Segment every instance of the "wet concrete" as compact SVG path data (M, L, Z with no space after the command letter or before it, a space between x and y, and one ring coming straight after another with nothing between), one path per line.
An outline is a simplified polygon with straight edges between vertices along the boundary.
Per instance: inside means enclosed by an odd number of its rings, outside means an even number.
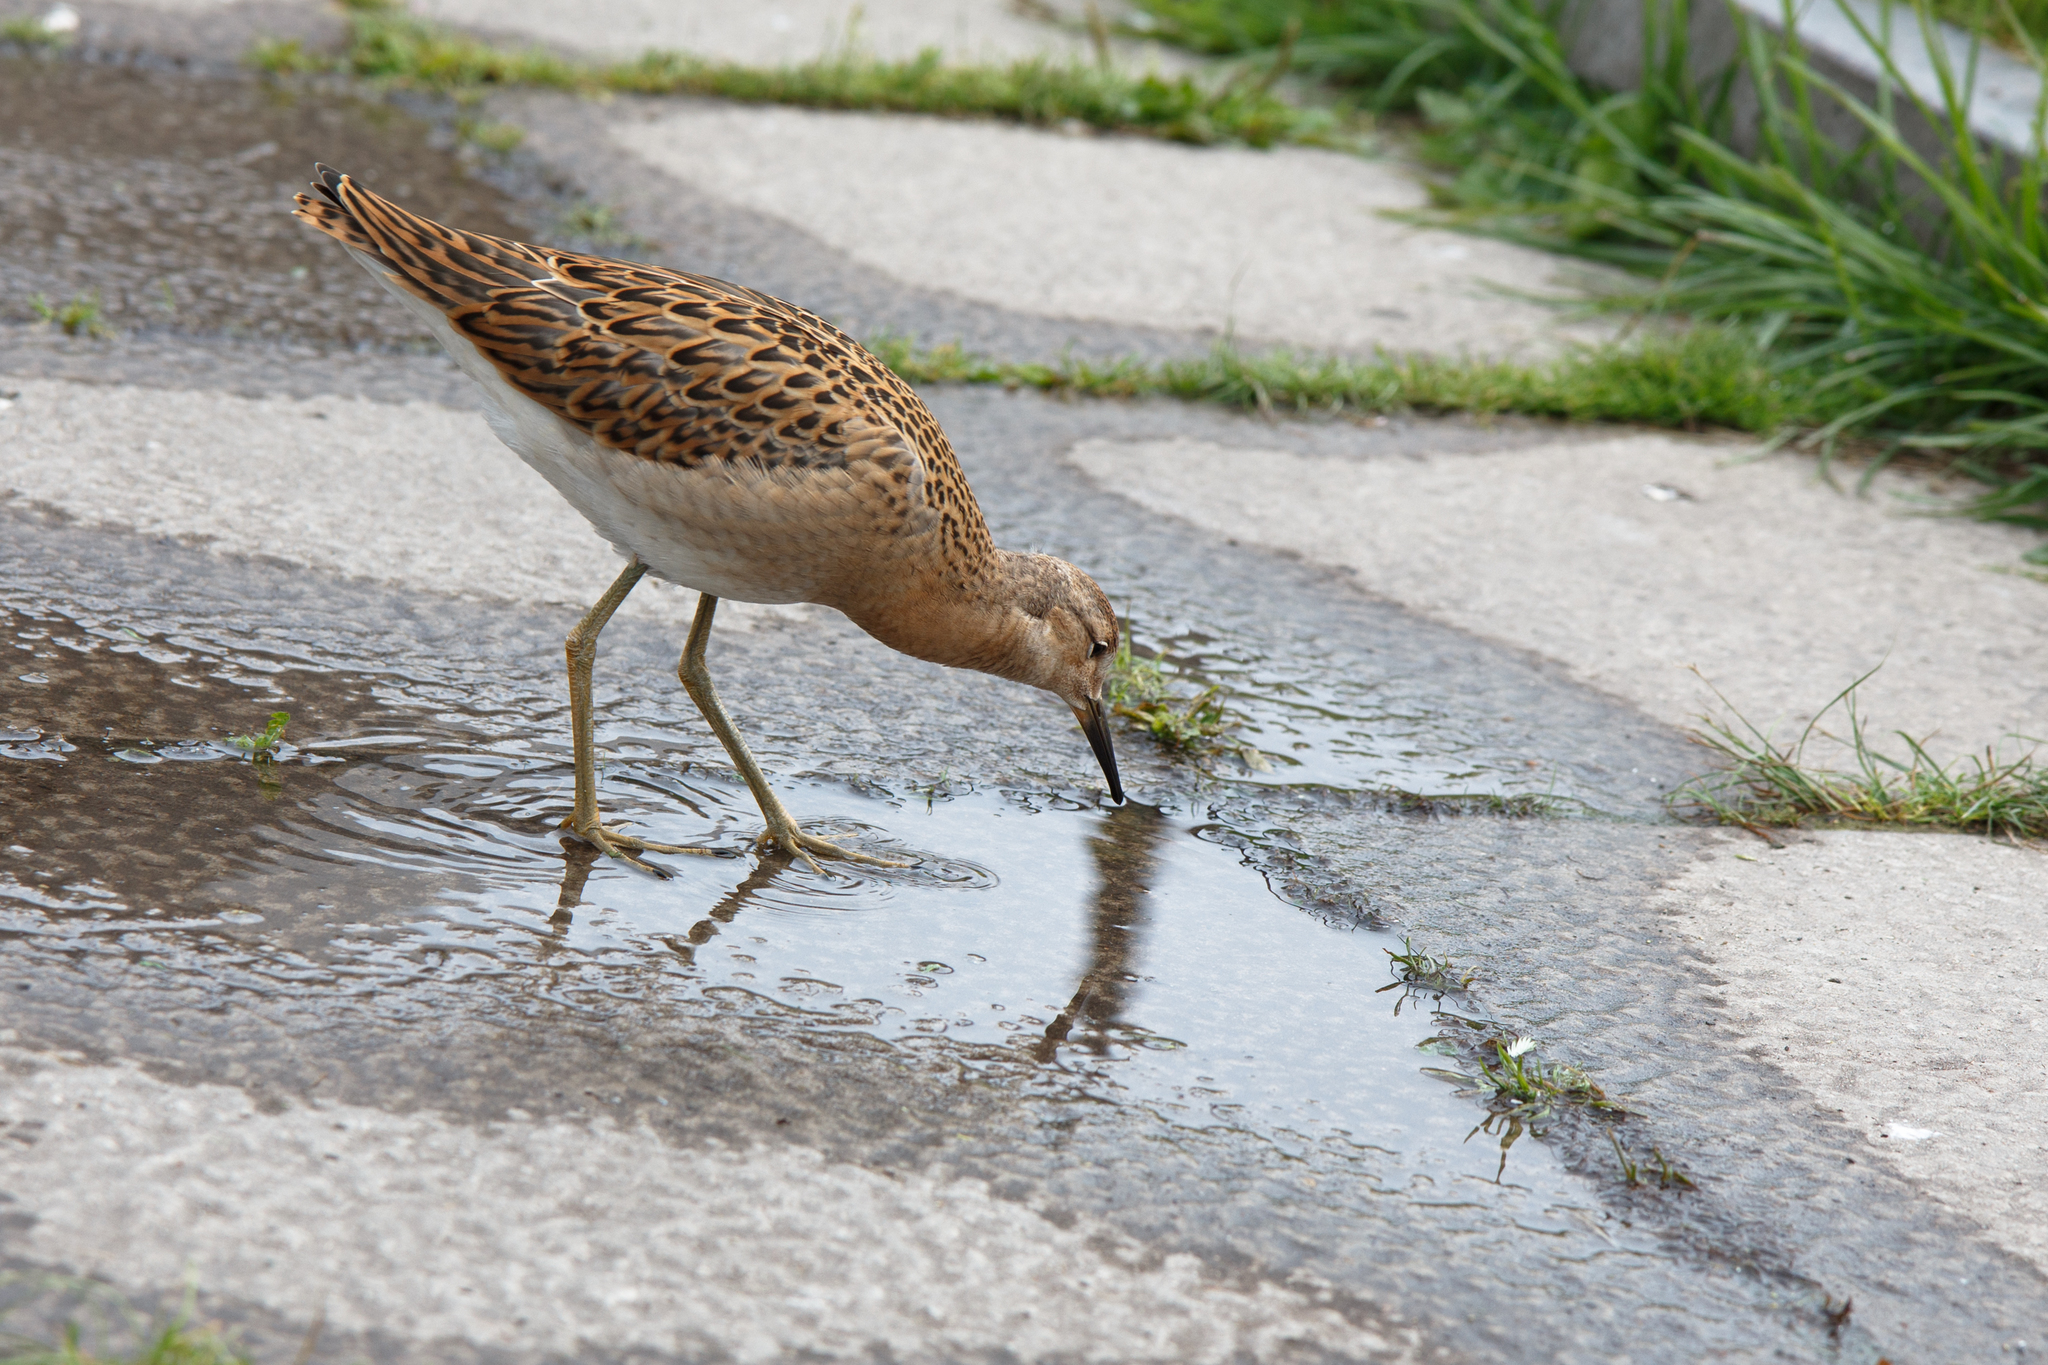
M833 919L788 881L745 894L747 863L684 868L706 884L679 905L604 868L580 888L551 826L567 797L555 663L568 618L427 599L31 517L11 526L5 577L35 633L94 643L93 669L164 670L100 693L101 716L64 716L83 778L102 772L86 825L8 842L67 854L21 882L71 922L15 938L8 959L32 981L16 1038L86 1059L130 1059L179 1084L235 1085L261 1105L344 1104L494 1123L509 1108L579 1123L616 1098L683 1143L777 1135L843 1160L945 1168L1105 1218L1151 1244L1192 1248L1209 1264L1307 1268L1440 1333L1456 1359L1523 1358L1494 1335L1501 1274L1559 1293L1552 1232L1498 1230L1477 1262L1425 1228L1364 1222L1316 1166L1316 1199L1275 1222L1262 1152L1303 1160L1299 1123L1251 1113L1217 1129L1082 1083L1083 1131L1065 1129L1052 1167L1011 1105L1073 1099L1072 1079L1115 1043L1096 999L1129 954L1129 893L1089 900L1102 860L1086 839L997 876L1033 907L1066 904L1060 980L998 999L1036 1037L974 1062L986 1014L954 1041L951 1012L846 1020L814 1006L812 979L888 1004L888 992L957 986L959 948L893 944L864 989L800 954ZM1854 1138L1812 1132L1797 1089L1730 1065L1686 1023L1640 1027L1648 982L1696 975L1650 936L1613 932L1703 836L1660 824L1398 817L1376 798L1200 785L1127 739L1135 789L1250 856L1289 897L1350 936L1366 916L1415 927L1485 969L1487 1007L1587 1062L1618 1095L1658 1094L1642 1137L1703 1177L1704 1192L1669 1196L1616 1189L1599 1147L1562 1148L1596 1183L1553 1206L1685 1235L1695 1251L1672 1262L1642 1247L1628 1264L1682 1279L1653 1291L1597 1278L1573 1294L1695 1306L1655 1336L1683 1358L1711 1340L1826 1333L1820 1309L1841 1284L1800 1274L1806 1239L1844 1216L1788 1230L1774 1193L1792 1175L1827 1190ZM1411 700L1436 692L1435 721L1453 735L1519 708L1550 719L1558 751L1597 750L1619 713L1517 658L1349 597L1323 573L1149 523L1047 473L1057 468L976 428L1114 421L1116 413L988 394L938 395L949 429L974 434L975 481L1008 535L1071 545L1059 523L1115 524L1124 556L1083 543L1151 620L1198 609L1213 644L1303 673L1314 659ZM992 789L1041 793L999 820L1099 820L1080 782L1062 798L1053 772L1085 778L1085 755L1028 695L901 661L826 625L769 626L721 640L713 661L774 772L835 774L856 786L796 786L798 812L836 815L955 862L991 867L990 856L915 832ZM606 799L612 812L730 845L747 811L672 687L673 638L645 625L612 631L599 673L605 744L620 756ZM107 835L112 794L184 769L215 786L182 799L250 821L229 862L178 876L143 871ZM132 765L108 757L107 746L250 728L275 704L305 708L295 738L401 731L432 740L353 751L343 765L284 765L274 800L242 763ZM757 977L737 1018L670 1009L672 995L703 953ZM1907 1198L1869 1203L1889 1225L1882 1242L1924 1259L1927 1235L1963 1252L1970 1238ZM206 706L158 718L132 703L237 660L241 678ZM1539 1315L1554 1351L1593 1350L1646 1329L1634 1312L1600 1326ZM1586 767L1587 789L1643 812L1685 751L1673 744L1670 765L1634 788ZM8 720L54 735L44 686L15 680ZM1906 1289L1915 1327L1955 1330L1974 1310ZM1971 1251L1973 1278L2025 1303L2029 1273ZM1255 1002L1201 1005L1201 1019L1256 1017L1290 1000L1284 974ZM1220 620L1204 583L1259 582L1261 604ZM333 852L368 836L380 851L336 896ZM193 925L167 934L133 913L174 895ZM78 650L33 637L26 671L71 665ZM1442 1091L1444 1133L1484 1116ZM752 945L748 910L799 928ZM936 1045L883 1021L949 1020ZM1732 1137L1735 1117L1786 1129L1764 1143ZM1686 1279L1729 1257L1756 1280ZM859 711L816 704L851 687L867 700ZM1185 1102L1164 1082L1136 1096L1160 1106ZM1521 1301L1518 1351L1539 1331ZM985 893L971 873L942 900ZM1503 1205L1458 1214L1494 1228ZM1489 738L1533 753L1528 732ZM1035 1055L1064 1026L1068 1046Z
M984 1181L1043 1212L1103 1219L1159 1252L1179 1248L1222 1276L1313 1276L1360 1296L1361 1322L1414 1324L1461 1359L1523 1358L1531 1327L1498 1337L1500 1298L1590 1273L1628 1301L1691 1300L1676 1341L1748 1340L1798 1285L1682 1272L1619 1224L1536 1143L1516 1147L1504 1186L1490 1182L1498 1152L1463 1137L1481 1115L1421 1070L1431 1018L1379 994L1390 938L1330 901L1316 919L1278 901L1232 848L1267 828L1031 795L799 783L794 805L832 827L933 853L925 869L852 883L739 859L678 862L678 882L658 883L565 850L553 826L567 794L557 711L528 702L554 652L504 651L457 608L326 589L351 628L301 614L284 571L21 522L6 580L25 597L92 601L97 634L42 618L23 627L45 653L91 638L104 737L20 768L51 775L6 808L16 868L7 963L12 1043L108 1064L126 1062L181 1086L233 1085L267 1115L356 1107L490 1125L515 1110L539 1120L644 1124L670 1144L783 1142L862 1164ZM732 844L752 823L729 778L695 767L675 712L608 703L608 808L666 835ZM278 766L271 793L241 761L138 764L108 754L274 705L303 707L300 756ZM276 689L234 685L192 710L156 716L148 699L177 677L232 661ZM164 836L163 806L204 813L198 855L175 867L147 867L128 852ZM334 1349L412 1312L369 1271L340 1262L361 1309ZM8 716L57 734L41 683L7 688ZM658 644L626 636L607 656L604 676L627 678ZM1555 1351L1600 1342L1622 1327L1551 1322ZM196 1232L186 1249L230 1285L248 1277ZM60 1251L68 1215L46 1207L35 1244ZM113 607L157 655L116 651ZM1429 1266L1486 1265L1476 1281ZM260 623L235 610L266 601Z
M2048 1311L2041 1275L1926 1199L1786 1075L1719 1042L1714 977L1645 905L1724 836L1668 822L1658 798L1694 761L1676 734L1542 662L1359 595L1341 575L1153 517L1058 462L1078 439L1241 435L1250 422L1186 409L947 391L931 395L1004 542L1065 553L1094 568L1146 637L1242 689L1258 738L1322 786L1193 773L1127 739L1135 807L1100 808L1084 750L1055 706L995 682L911 664L822 616L718 637L712 667L799 815L933 859L901 880L822 881L746 858L691 860L665 885L597 864L558 838L567 789L558 650L573 613L533 602L475 602L217 548L111 530L118 508L8 512L0 552L16 669L0 677L0 713L31 752L4 758L9 927L0 947L8 1067L5 1219L16 1264L97 1271L144 1299L195 1259L217 1310L286 1354L331 1293L319 1358L542 1359L591 1349L648 1359L793 1356L1531 1360L1991 1359ZM1386 923L1482 969L1460 1010L1536 1036L1640 1112L1618 1128L1637 1153L1657 1146L1700 1180L1692 1192L1624 1188L1596 1123L1516 1144L1500 1185L1474 1103L1422 1074L1428 1019L1382 995ZM608 812L735 850L754 820L673 683L674 633L629 620L608 631L598 677ZM100 347L40 339L10 353L128 383L307 395L375 383L389 397L445 393L445 369L361 356L339 366L214 335L172 334ZM1557 797L1585 819L1454 818L1386 799L1382 789ZM253 727L284 706L300 751L275 769L166 751ZM1292 449L1469 440L1469 429L1286 426ZM825 1274L842 1297L831 1338L784 1312ZM1043 1308L1049 1327L1020 1353L976 1306ZM1012 1255L1042 1254L1104 1287L1077 1297ZM542 1293L502 1288L506 1264L533 1268ZM691 1261L678 1242L735 1248L726 1264ZM646 1294L649 1314L618 1313L612 1290ZM134 851L174 838L178 855L152 865Z
M287 206L317 159L345 165L366 183L433 216L497 235L517 235L500 194L466 175L453 153L429 146L426 126L388 105L240 79L17 57L0 59L0 235L8 247L0 272L0 315L28 321L37 295L55 304L97 292L109 326L227 333L344 347L425 342L400 312L381 305L381 291L361 270L290 219Z

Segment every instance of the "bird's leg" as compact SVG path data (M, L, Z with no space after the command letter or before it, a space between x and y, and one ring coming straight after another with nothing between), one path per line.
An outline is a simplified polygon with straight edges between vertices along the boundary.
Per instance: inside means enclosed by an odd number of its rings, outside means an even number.
M815 871L821 871L813 854L879 866L902 867L910 864L889 861L849 850L802 832L780 802L731 721L713 685L704 660L718 598L702 593L678 672L680 680L746 782L766 820L767 830L757 841L757 845L774 844L790 855L801 858Z
M647 570L637 559L624 570L598 602L592 606L569 635L565 645L571 708L575 780L575 797L572 815L562 823L577 835L609 855L665 877L665 873L630 854L641 851L666 853L716 855L716 850L653 843L602 825L598 813L592 690L592 674L599 634L616 610Z

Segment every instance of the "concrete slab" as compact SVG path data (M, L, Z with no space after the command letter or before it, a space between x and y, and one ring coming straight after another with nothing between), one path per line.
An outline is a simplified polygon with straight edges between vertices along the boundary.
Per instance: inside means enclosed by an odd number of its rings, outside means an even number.
M1601 438L1579 434L1544 447L1386 459L1165 441L1083 442L1070 458L1099 481L1155 511L1356 573L1359 587L1468 630L1529 649L1675 726L1723 709L1687 666L1694 665L1746 716L1789 737L1859 673L1884 665L1859 693L1863 712L1883 738L1905 729L1948 758L2007 742L2010 735L2048 737L2048 586L2011 571L2036 537L2015 528L1913 515L1925 490L1906 477L1881 478L1869 499L1850 498L1820 482L1812 460L1790 454L1752 461L1740 444L1645 434Z
M1593 337L1598 329L1562 327L1556 309L1505 293L1571 296L1574 282L1557 258L1508 244L1391 222L1381 211L1423 208L1427 198L1417 179L1393 163L1314 149L1196 148L1136 137L1075 136L992 123L801 110L660 102L614 125L613 143L654 169L741 207L781 220L895 279L1028 314L1236 334L1241 341L1368 354L1374 348L1512 356L1551 354L1565 337Z
M191 1275L305 1321L321 1314L337 1332L380 1332L412 1351L451 1337L525 1358L630 1351L747 1362L883 1357L911 1362L987 1358L1225 1362L1311 1350L1346 1360L1413 1361L1415 1343L1355 1325L1305 1292L1217 1283L1193 1256L1152 1257L1128 1235L1088 1217L1054 1221L992 1194L986 1182L832 1162L802 1147L688 1148L607 1120L517 1119L480 1127L335 1103L264 1113L239 1086L167 1084L131 1067L79 1066L0 1046L0 1133L0 1186L13 1194L9 1253L76 1267L137 1293Z
M478 413L422 402L395 404L352 398L248 398L225 394L39 379L0 379L6 405L0 412L0 486L20 502L55 509L84 523L206 543L222 553L264 557L349 577L463 598L582 608L599 596L623 563L552 489L497 440ZM621 619L642 619L686 630L695 595L664 587L628 598ZM801 620L809 608L732 603L729 624L738 630L769 615Z
M1096 61L1082 6L1070 0L1027 7L997 0L771 0L767 3L730 4L712 0L598 0L574 5L555 0L417 0L406 7L417 16L498 39L600 58L631 59L650 49L682 51L710 60L768 66L790 65L849 50L897 61L937 48L948 61L1000 63L1038 57L1059 61ZM224 33L246 21L278 33L334 35L333 7L318 0L86 0L78 6L88 38L135 28L135 16L159 14L204 22ZM1191 53L1164 44L1116 36L1111 39L1115 59L1128 70L1179 73L1202 65ZM9 10L40 15L48 4L17 4ZM151 33L151 47L175 36ZM1112 0L1103 9L1114 17L1121 8Z
M1981 1222L2001 1245L2048 1273L2048 1084L2039 1063L2048 1041L2048 912L2040 893L2044 854L1967 835L1822 831L1779 849L1752 839L1729 840L1676 879L1654 906L1725 982L1715 1023L1755 1059L1791 1074L1902 1172L1952 1207Z
M1079 5L1038 6L1044 12L1074 11L1066 25L1050 22L1004 0L771 0L735 5L717 0L603 0L573 5L554 0L415 0L414 14L471 29L518 35L552 47L628 58L648 49L682 50L709 59L759 65L791 64L850 49L898 61L935 47L953 62L1002 62L1041 55L1063 60L1094 60L1092 41L1078 23ZM1183 69L1194 64L1185 53L1159 45L1116 39L1118 60L1135 68Z
M1065 1189L1093 1192L1078 1204L1068 1194L1044 1208L1028 1202L984 1215L991 1206L974 1183L989 1173L933 1169L930 1156L907 1168L923 1172L929 1217L914 1224L896 1221L876 1167L905 1172L895 1159L821 1152L757 1153L749 1145L705 1149L689 1132L665 1131L652 1143L631 1126L586 1128L546 1119L500 1125L496 1115L454 1114L438 1119L408 1112L418 1105L473 1099L479 1077L508 1071L536 1084L516 1054L509 1065L488 1060L507 1047L530 1047L547 1053L547 1067L593 1069L626 1065L622 1060L529 1025L480 1025L456 1008L427 1010L437 1029L433 1048L411 1027L381 1040L381 1063L351 1040L345 1065L309 1067L308 1058L339 1046L322 1040L338 1026L326 1021L318 1034L278 1038L269 1047L282 1061L266 1058L263 1048L194 1047L177 1036L166 1010L125 977L117 984L84 983L65 1014L66 1000L36 1000L39 1022L73 1019L72 1033L110 1029L126 1037L116 1050L144 1061L156 1056L178 1059L182 1069L152 1073L180 1080L170 1097L150 1088L149 1078L114 1066L67 1064L56 1081L20 1081L22 1105L5 1116L66 1125L64 1133L74 1140L41 1139L31 1162L56 1162L63 1151L91 1163L92 1177L68 1185L48 1177L49 1165L0 1180L37 1217L38 1263L110 1270L123 1285L163 1284L162 1269L185 1254L204 1260L209 1285L246 1290L255 1301L303 1327L312 1285L339 1284L352 1323L381 1319L400 1333L401 1353L437 1359L441 1341L497 1343L506 1313L538 1291L560 1299L559 1319L519 1309L540 1336L567 1331L564 1322L620 1348L689 1353L707 1340L700 1332L751 1334L708 1339L739 1356L760 1341L810 1343L816 1296L791 1307L781 1248L810 1238L837 1250L846 1227L840 1216L884 1224L883 1238L923 1239L927 1257L993 1237L1009 1239L986 1256L991 1275L1018 1275L1032 1284L1046 1232L1012 1232L1004 1220L1023 1208L1033 1219L1079 1217L1074 1227L1133 1236L1153 1254L1141 1263L1123 1262L1116 1241L1105 1256L1153 1279L1101 1281L1177 1335L1157 1352L1199 1357L1243 1343L1242 1355L1254 1359L1287 1359L1294 1350L1278 1336L1263 1336L1268 1291L1225 1277L1204 1280L1236 1294L1224 1316L1188 1330L1168 1292L1163 1266L1193 1239L1229 1249L1218 1265L1247 1263L1289 1297L1272 1321L1308 1323L1311 1343L1326 1320L1312 1284L1293 1285L1282 1269L1309 1255L1309 1268L1357 1296L1347 1308L1364 1344L1377 1331L1391 1352L1406 1348L1405 1339L1356 1316L1360 1303L1401 1307L1415 1321L1419 1306L1453 1302L1462 1315L1476 1293L1492 1304L1514 1283L1547 1303L1577 1303L1592 1298L1615 1304L1615 1319L1603 1325L1544 1308L1517 1307L1513 1340L1496 1348L1471 1347L1464 1358L1503 1361L1526 1359L1532 1333L1559 1344L1556 1358L1603 1358L1622 1335L1643 1345L1642 1357L1695 1360L1711 1343L1803 1340L1805 1310L1768 1309L1768 1332L1746 1326L1748 1290L1733 1291L1680 1256L1681 1278L1652 1283L1627 1278L1664 1272L1659 1258L1624 1249L1594 1255L1576 1287L1558 1287L1564 1271L1523 1244L1549 1244L1554 1234L1486 1235L1459 1243L1482 1270L1476 1279L1461 1268L1447 1273L1433 1246L1355 1221L1361 1215L1338 1200L1345 1186L1326 1174L1312 1196L1286 1195L1276 1220L1259 1184L1242 1181L1237 1167L1221 1173L1200 1166L1158 1194L1159 1153L1104 1141L1083 1156ZM1649 733L1630 733L1628 708L1606 705L1590 718L1572 709L1580 690L1474 641L1478 654L1452 654L1451 632L1347 592L1318 571L1222 543L1092 490L1048 456L1091 429L1128 440L1165 428L1203 434L1219 447L1261 430L1254 421L1193 406L1060 403L980 389L935 394L940 417L963 443L980 491L996 510L1004 538L1079 555L1118 583L1148 620L1183 620L1249 639L1252 619L1267 625L1255 649L1288 676L1367 672L1389 712L1430 712L1430 743L1436 730L1458 740L1466 760L1518 744L1525 753L1591 755L1601 766L1657 759L1668 773L1668 749ZM483 459L495 455L501 469L524 473L503 453L456 451L457 466L475 458L477 473L437 486L425 474L436 452L457 448L464 429L443 409L400 404L321 420L290 400L229 400L217 396L123 386L10 381L22 410L59 432L6 476L11 483L25 468L46 480L46 491L78 508L84 519L109 526L158 515L157 532L211 535L215 550L273 545L307 563L310 549L281 537L262 539L267 523L322 542L323 564L365 566L386 581L402 581L408 536L431 541L471 512L446 513L459 500L478 515L504 495ZM988 686L986 699L950 676L929 680L877 649L832 651L830 630L766 631L737 644L727 665L758 681L737 695L750 717L774 716L763 741L776 772L798 757L807 765L833 754L847 777L899 781L908 761L919 773L962 761L959 715L976 715L971 762L977 772L1058 773L1085 763L1085 756L1054 747L1072 737L1043 726L1013 690ZM1452 830L1332 806L1320 817L1294 812L1227 819L1256 829L1301 829L1303 847L1337 849L1349 894L1363 894L1386 912L1426 920L1434 910L1478 899L1508 885L1509 862L1561 869L1567 885L1554 899L1603 938L1638 945L1628 949L1640 959L1670 955L1670 941L1637 931L1649 891L1676 869L1660 853L1664 830L1634 822L1451 821ZM631 1189L650 1210L665 1209L659 1191L711 1191L720 1180L734 1192L730 1199L708 1192L703 1215L679 1215L698 1236L722 1236L773 1264L738 1274L746 1291L744 1312L725 1305L726 1318L708 1325L695 1308L655 1291L678 1267L715 1266L664 1236L634 1241L636 1213L610 1226ZM876 1340L939 1343L934 1358L966 1356L994 1312L1012 1301L991 1290L988 1313L935 1323L921 1337L912 1330L919 1303L865 1267L839 1266L812 1276L826 1291L866 1305L858 1309ZM661 657L647 658L630 627L612 644L607 684L625 689L624 699L607 709L608 721L629 717L643 736L647 726L685 705L668 679L673 633L662 642ZM1948 1216L1931 1202L1911 1198L1913 1187L1884 1174L1889 1193L1899 1201L1876 1230L1859 1225L1841 1239L1847 1255L1865 1256L1875 1239L1911 1235L1934 1240L1943 1263L1974 1265L1981 1256L1969 1234L1940 1221ZM1716 1225L1708 1244L1750 1259L1756 1217L1800 1250L1826 1244L1834 1223L1800 1204L1765 1193L1759 1211ZM1705 1045L1709 1059L1734 1067L1709 1098L1717 1115L1733 1106L1735 1118L1788 1110L1781 1123L1799 1122L1797 1099L1758 1085L1771 1071L1726 1049ZM1660 1137L1670 1151L1705 1176L1712 1172L1702 1203L1618 1211L1640 1229L1721 1213L1727 1189L1751 1190L1747 1174ZM508 513L496 540L451 529L433 553L459 572L472 555L483 563L513 550L514 581L529 573L543 593L548 576L516 548L523 535L550 531ZM150 489L160 513L117 481L113 454L134 451L137 439L162 441L167 452L189 437L194 447L182 455L179 480ZM1614 981L1635 983L1637 967L1580 984L1576 975L1530 1002L1552 1015L1527 1027L1547 1048L1573 1049L1578 1027L1557 1022L1560 1008L1577 1007ZM452 635L445 647L462 658L487 647L493 628L465 603L419 598L401 614ZM562 1201L543 1208L538 1185L499 1182L508 1191L503 1207L467 1207L457 1214L440 1201L446 1189L462 1192L475 1171L494 1173L523 1162L547 1173L548 1187ZM520 714L553 689L557 654L530 641L502 645L503 660L492 665L521 697ZM152 594L168 582L176 609L224 611L230 620L244 619L249 600L226 595L214 604L213 589L177 591L175 577L138 568L119 581ZM1301 453L1372 441L1377 437L1414 443L1415 432L1404 435L1338 425L1283 427L1277 437ZM1444 677L1461 678L1482 696L1490 718L1533 716L1532 729L1501 735L1479 731L1463 712L1482 704L1480 695L1424 700ZM297 479L266 474L264 462L292 467L293 424L351 423L325 452L317 450L297 467ZM1523 964L1494 947L1507 931L1491 902L1484 903L1484 931L1459 957L1505 975ZM285 577L298 584L296 601L347 601L363 593L259 562L238 572ZM745 1104L711 1106L698 1119L781 1140L772 1115L753 1114ZM57 581L93 579L108 558L85 552L37 556L38 568L17 584L58 566ZM1954 1322L1956 1310L1928 1304L1917 1289L1886 1290L1905 1305L1919 1331L1941 1332ZM948 1121L944 1116L905 1116L925 1124L945 1143L959 1132L988 1132L1010 1142L1015 1124ZM431 1263L431 1269L400 1273L426 1253L400 1218L412 1218L425 1233L445 1233L458 1254ZM101 1166L132 1165L134 1152L160 1147L187 1169L148 1167L124 1177L100 1178ZM855 708L820 707L817 698L830 686L862 697L869 724L887 728L848 731ZM1801 1169L1864 1170L1845 1166L1839 1143L1823 1141L1799 1156ZM794 1100L785 1107L828 1130L845 1118L836 1104ZM355 1092L310 1091L307 1075L329 1070L354 1076ZM1025 1155L1009 1158L1029 1189L1054 1188L1055 1181ZM384 465L350 459L348 451L388 444L406 456ZM249 1070L196 1075L182 1063L213 1067L221 1055L249 1059ZM1874 1297L1847 1272L1830 1274L1821 1282L1839 1296L1846 1282L1867 1306ZM591 1144L589 1184L563 1156L573 1142ZM1324 638L1302 646L1321 674L1282 654L1280 640ZM1245 1190L1243 1208L1201 1203L1209 1190ZM303 1206L338 1212L315 1231L292 1219ZM135 1243L88 1234L107 1222L136 1228ZM1585 947L1562 943L1565 970L1583 975ZM833 1070L774 1058L759 1062L764 1072ZM402 1059L402 1104L386 1095L391 1059ZM656 1070L666 1075L685 1065L680 1050L657 1051ZM239 1005L220 1026L267 1031ZM632 1021L610 1011L577 1027L627 1028ZM191 1227L218 1223L225 1235L195 1248ZM220 434L243 426L262 437L239 450ZM1376 843L1362 865L1342 849L1361 836ZM602 1297L613 1288L646 1290L622 1308ZM1028 725L1041 749L1016 748L1012 728ZM324 521L317 504L334 497L350 515ZM1047 1327L1048 1352L1084 1353ZM1531 899L1515 887L1514 919L1531 917ZM200 898L249 900L247 891L211 888ZM1803 1305L1804 1282L1769 1281ZM1651 1044L1651 1065L1670 1066L1666 1043ZM1514 1257L1538 1255L1541 1267L1504 1270ZM88 589L96 602L112 603L119 594L95 583ZM506 1264L539 1266L528 1279L503 1273ZM1789 1257L1766 1257L1772 1276L1786 1275ZM1626 1083L1620 1066L1602 1067L1603 1083ZM483 683L487 670L471 667L461 691ZM307 881L306 893L325 901L327 880ZM477 988L454 989L448 999L479 1002ZM439 569L422 580L444 591L451 578ZM196 1225L189 1211L203 1205L221 1211ZM1385 1191L1374 1190L1361 1207L1385 1208ZM1645 1106L1669 1123L1676 1103ZM883 1089L875 1106L894 1112L894 1092ZM373 552L354 558L351 539L367 539ZM1509 1010L1524 1003L1504 988L1497 993ZM280 599L269 610L286 617L298 608ZM267 826L276 809L257 809L252 817ZM92 876L81 869L65 876L83 886ZM263 1254L300 1274L260 1264ZM405 428L420 431L419 444L407 446ZM1578 1255L1576 1243L1560 1243L1560 1255ZM320 1148L325 1134L349 1147ZM1364 1352L1365 1345L1346 1345L1336 1356ZM1586 1173L1597 1180L1612 1174L1604 1165ZM237 481L255 480L251 492L237 494ZM365 1125L362 1146L353 1145L358 1121ZM68 495L62 483L75 478L81 491ZM187 1088L199 1087L191 1099L172 1101ZM778 1188L797 1204L774 1203ZM1151 1346L1128 1347L1123 1354L1140 1356ZM1675 1319L1665 1304L1688 1305ZM66 544L92 534L65 532ZM91 1203L96 1189L114 1202ZM841 1259L859 1260L865 1243ZM1233 590L1254 582L1257 594Z

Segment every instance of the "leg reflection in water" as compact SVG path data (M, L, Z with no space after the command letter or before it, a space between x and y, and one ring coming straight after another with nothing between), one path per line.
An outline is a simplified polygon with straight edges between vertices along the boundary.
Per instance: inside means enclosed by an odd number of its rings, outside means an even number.
M584 891L599 854L595 847L579 839L563 838L561 842L564 860L564 872L555 913L550 917L550 924L556 937L563 936L573 921L573 910L581 904Z
M738 886L724 896L686 935L667 935L660 938L687 964L694 964L694 950L717 934L721 925L731 923L741 908L774 880L782 864L765 862L756 865ZM553 939L563 940L574 920L573 910L582 904L582 897L594 865L605 855L580 839L562 838L564 873L558 897L558 907L549 922Z
M1144 926L1156 849L1166 826L1160 810L1130 802L1109 812L1090 845L1097 871L1090 963L1068 1005L1049 1026L1033 1053L1040 1062L1054 1061L1062 1044L1081 1043L1097 1054L1106 1053L1111 1042L1108 1032L1122 1014L1129 988L1137 979L1137 951Z

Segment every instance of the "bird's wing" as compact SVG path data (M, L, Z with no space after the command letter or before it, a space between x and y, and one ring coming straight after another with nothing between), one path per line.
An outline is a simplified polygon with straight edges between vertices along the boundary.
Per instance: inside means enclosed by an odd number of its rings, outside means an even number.
M935 529L973 560L987 552L988 534L944 434L919 397L872 354L821 318L770 296L710 278L456 231L410 213L323 166L315 196L297 195L296 217L386 266L397 284L444 311L455 332L473 344L515 389L614 448L651 462L776 480L834 472L887 497L912 530Z

